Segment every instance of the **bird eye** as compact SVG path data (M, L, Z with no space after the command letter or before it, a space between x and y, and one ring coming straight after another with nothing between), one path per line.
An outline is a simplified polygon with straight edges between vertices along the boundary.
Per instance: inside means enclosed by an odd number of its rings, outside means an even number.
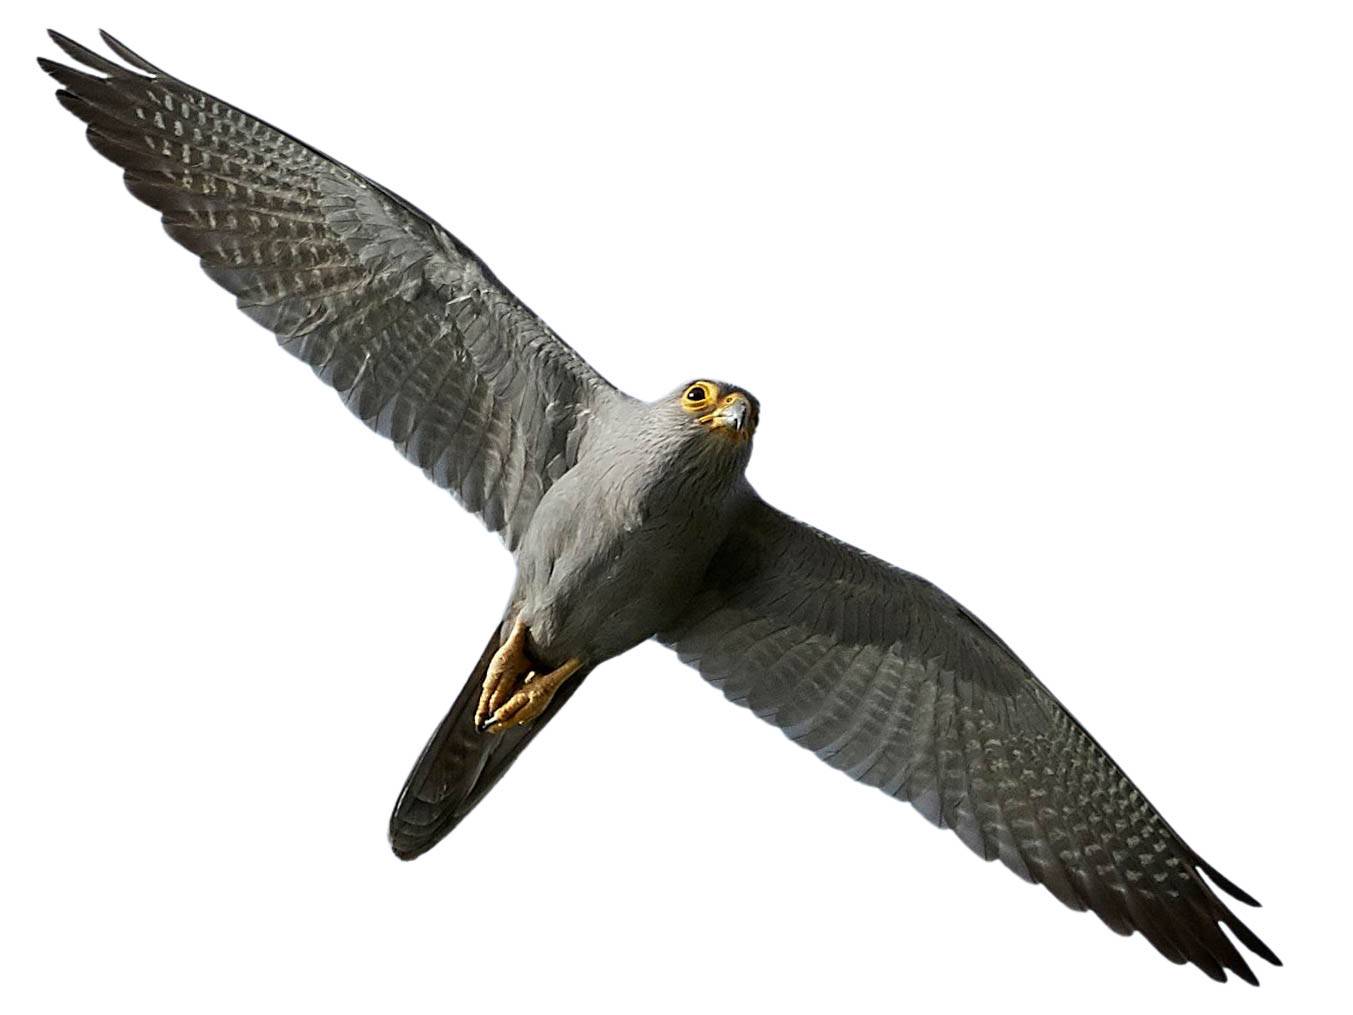
M687 400L693 402L699 402L704 401L707 397L706 389L700 385L694 385L686 393Z

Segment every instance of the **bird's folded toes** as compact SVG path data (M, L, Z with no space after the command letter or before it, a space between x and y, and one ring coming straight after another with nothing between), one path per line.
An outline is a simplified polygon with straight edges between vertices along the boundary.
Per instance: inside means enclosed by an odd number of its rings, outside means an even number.
M497 734L515 727L528 723L539 715L548 704L552 695L539 694L523 688L515 693L489 716L481 727L482 732Z
M480 731L496 734L529 723L545 711L557 691L580 667L580 661L575 659L567 662L556 670L543 674L530 673L520 689L513 693L482 720L477 720Z
M524 622L518 617L508 638L493 656L481 686L481 691L475 714L475 727L482 732L488 725L492 717L533 674L535 665L527 653L527 632Z

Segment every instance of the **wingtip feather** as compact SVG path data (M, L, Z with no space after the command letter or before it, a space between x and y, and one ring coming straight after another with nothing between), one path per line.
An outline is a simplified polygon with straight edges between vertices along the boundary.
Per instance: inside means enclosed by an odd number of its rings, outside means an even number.
M112 75L127 74L127 69L55 30L49 29L47 33L52 41L64 52L73 59L104 74Z
M96 77L77 68L39 56L37 60L42 70L66 88L77 88L81 83L96 82L101 82L107 79Z
M1195 863L1219 888L1236 900L1252 907L1261 908L1261 903L1223 875L1214 867L1201 858L1195 856Z
M115 54L128 63L137 68L153 75L170 76L160 68L154 65L121 42L104 29L100 29L99 33L104 42Z
M1284 964L1271 948L1229 910L1225 910L1222 919L1225 924L1240 942L1249 950L1274 966L1280 967Z

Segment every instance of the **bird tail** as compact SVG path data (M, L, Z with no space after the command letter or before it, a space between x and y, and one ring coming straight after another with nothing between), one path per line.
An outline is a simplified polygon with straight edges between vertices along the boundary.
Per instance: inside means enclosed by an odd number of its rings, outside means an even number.
M549 722L582 681L587 671L580 671L558 689L544 712L530 723L496 734L477 731L474 719L481 687L489 666L503 639L502 624L495 630L479 660L450 709L429 740L404 785L390 818L389 839L395 855L409 861L425 853L447 835L483 798L537 733Z

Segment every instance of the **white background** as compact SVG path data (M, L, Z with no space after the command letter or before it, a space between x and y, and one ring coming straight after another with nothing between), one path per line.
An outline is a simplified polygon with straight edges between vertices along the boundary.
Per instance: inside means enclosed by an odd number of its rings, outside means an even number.
M3 591L1 1006L10 1011L519 1011L1139 1011L1164 1004L1310 1012L1336 1006L1347 956L1350 335L1353 209L1348 22L1342 4L949 5L805 8L470 5L210 5L56 3L5 15ZM511 562L492 536L361 425L208 282L85 143L34 64L48 23L89 43L102 24L169 70L279 124L408 196L456 232L611 380L646 398L705 373L743 382L764 402L752 479L771 502L943 585L995 627L1095 733L1195 848L1268 905L1241 914L1289 963L1282 971L1254 962L1264 987L1217 986L978 859L905 807L820 765L651 644L605 666L481 808L431 855L406 866L387 852L385 818L408 768L479 652L511 583ZM845 403L856 427L827 426L822 409Z

